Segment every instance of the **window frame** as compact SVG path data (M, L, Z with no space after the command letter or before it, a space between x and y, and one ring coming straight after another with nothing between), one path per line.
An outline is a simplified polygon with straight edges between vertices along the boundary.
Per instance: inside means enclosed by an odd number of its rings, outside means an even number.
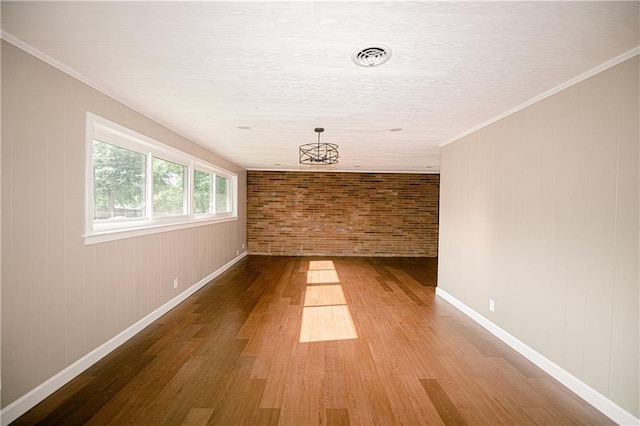
M218 184L217 177L225 178L227 181L227 185L228 185L227 189L229 198L228 203L229 211L220 212L217 214L229 214L232 210L232 200L233 198L231 192L231 179L225 176L218 174L214 176L214 184L212 190L214 194L214 209L217 209L218 197L218 191L217 193Z
M199 163L195 163L192 172L191 182L193 186L192 197L193 213L196 218L212 214L212 212L196 212L196 205L195 176L196 172L207 174L211 177L211 182L209 190L210 194L209 193L210 198L209 203L209 209L215 212L214 198L215 194L212 194L213 182L215 178L215 174L208 170L202 170L206 167L201 166Z
M193 164L190 181L193 187L194 181L194 174L195 170L209 174L212 176L211 190L211 206L214 211L213 213L195 213L195 207L193 209L194 220L200 220L207 219L207 217L213 215L220 218L226 218L238 216L236 213L237 207L236 199L237 195L237 177L236 175L215 167L207 163L197 161ZM217 176L223 177L228 179L232 188L229 195L229 201L231 208L229 212L215 212L216 202L216 196L215 185ZM191 191L191 196L192 194L191 201L193 206L195 206L195 191Z
M153 160L156 159L180 165L186 168L184 177L185 181L185 193L183 193L183 209L184 213L171 215L156 215L153 203L154 189L154 183L152 178L147 183L147 187L150 188L151 194L151 198L150 200L152 204L149 208L152 210L150 216L153 220L164 221L168 219L172 220L178 217L184 217L189 216L191 207L190 196L192 188L191 189L190 174L191 164L179 158L174 156L155 153L151 155L151 167L150 176L153 176Z
M110 144L103 141L104 137L97 136L99 137L92 139L91 146L87 146L91 151L92 156L91 160L92 162L91 166L92 190L91 192L93 209L91 215L91 219L95 221L95 180L93 158L93 150L95 147L95 142L99 142L136 153L144 158L144 175L145 175L143 183L144 189L144 197L142 201L142 210L145 218L147 216L149 207L146 204L148 188L146 177L149 173L149 169L148 165L149 157L147 154L134 150L127 146ZM134 218L122 218L115 220L104 219L102 224L107 230L110 223L126 223L124 222L132 223L144 220L145 219L136 217Z
M86 154L85 163L85 232L83 236L86 244L90 244L150 234L232 220L237 220L237 174L224 169L94 114L87 111L85 143ZM94 139L99 141L146 155L145 190L145 218L115 220L101 223L94 220L94 180L93 147ZM186 194L185 199L186 213L181 215L153 216L153 157L186 166L185 180ZM213 212L205 213L195 213L194 186L194 169L212 174L212 196L215 196L215 177L220 176L229 179L230 190L229 199L231 210L227 212L215 213L215 198L212 203Z

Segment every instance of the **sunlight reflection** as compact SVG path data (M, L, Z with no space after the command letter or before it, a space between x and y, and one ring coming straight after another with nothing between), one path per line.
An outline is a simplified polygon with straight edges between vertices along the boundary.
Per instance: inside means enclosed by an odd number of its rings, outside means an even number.
M341 284L327 285L310 285L318 284L341 283L332 260L310 261L307 273L307 282L299 341L300 343L352 339L357 339L358 337L352 317L342 288Z
M346 301L343 290L341 285L322 285L320 286L311 286L307 287L304 302L304 306L318 306L341 305L346 305Z
M357 339L358 337L349 309L346 305L341 305L337 306L329 306L307 307L303 308L302 323L300 337L300 343L338 340Z
M340 282L337 272L333 269L329 270L311 270L307 271L307 284L315 284L336 283Z
M322 261L310 261L309 264L309 270L335 270L335 267L332 260L324 260Z

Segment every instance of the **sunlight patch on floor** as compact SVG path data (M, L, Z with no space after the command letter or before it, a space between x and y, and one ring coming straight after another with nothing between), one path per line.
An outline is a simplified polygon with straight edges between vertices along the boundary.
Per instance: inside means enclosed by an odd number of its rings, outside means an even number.
M307 272L307 284L317 284L336 283L340 282L337 272L334 270L311 270Z
M342 305L346 305L347 303L341 285L321 285L317 286L311 286L307 287L305 295L304 306L319 306Z
M303 311L300 339L300 343L309 342L330 341L339 340L354 339L358 338L354 323L347 305L338 305L336 306L321 306L305 307Z
M322 261L310 261L308 270L310 271L321 270L335 270L335 267L333 261L329 260L324 260Z
M307 286L305 292L304 303L299 341L302 343L351 339L357 339L358 337L342 286L333 262L329 260L322 261L310 261L307 273Z

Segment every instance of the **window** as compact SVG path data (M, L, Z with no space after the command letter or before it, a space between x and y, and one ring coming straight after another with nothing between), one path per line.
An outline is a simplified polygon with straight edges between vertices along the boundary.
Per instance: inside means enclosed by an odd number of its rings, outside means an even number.
M92 114L87 113L87 159L86 243L92 243L141 235L188 226L195 226L214 221L236 219L237 176L227 171Z
M93 144L94 209L93 216L94 220L117 220L143 217L145 213L145 187L146 155L100 141L94 139Z
M153 216L160 216L183 215L187 213L187 189L186 185L187 181L186 176L188 167L183 165L159 158L153 157Z
M229 181L227 178L220 176L216 176L216 193L215 197L216 203L216 211L221 212L230 212L229 187Z
M211 213L213 210L212 200L213 202L212 191L212 181L213 175L199 170L194 170L194 194L195 212L196 214Z

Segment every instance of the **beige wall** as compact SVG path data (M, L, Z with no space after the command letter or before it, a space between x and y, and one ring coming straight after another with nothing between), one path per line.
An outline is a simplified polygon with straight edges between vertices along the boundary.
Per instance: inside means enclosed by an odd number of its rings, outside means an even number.
M637 56L448 145L442 149L439 262L438 286L634 415L639 417L639 218L639 70ZM488 299L495 299L495 313L488 311Z
M2 244L0 244L0 408L2 407L1 403L2 373L2 361L1 363L2 355L2 333L1 329L2 307L2 254L1 252ZM1 192L2 184L2 154L1 156L2 149L2 145L1 143L2 139L1 134L2 124L1 126L2 120L0 119L0 240L1 242L2 232L1 220L2 216L2 196L1 198L2 190ZM2 57L1 53L2 49L2 43L0 43L0 82L2 73L1 70ZM1 83L0 85L0 116L1 118L1 104L2 94ZM2 9L0 6L0 11Z
M234 258L245 242L246 172L93 89L3 41L2 48L2 302L2 407L7 405L111 338ZM89 111L236 173L239 177L239 220L93 245L84 245L84 191L85 115ZM179 279L179 290L173 290L174 277Z

